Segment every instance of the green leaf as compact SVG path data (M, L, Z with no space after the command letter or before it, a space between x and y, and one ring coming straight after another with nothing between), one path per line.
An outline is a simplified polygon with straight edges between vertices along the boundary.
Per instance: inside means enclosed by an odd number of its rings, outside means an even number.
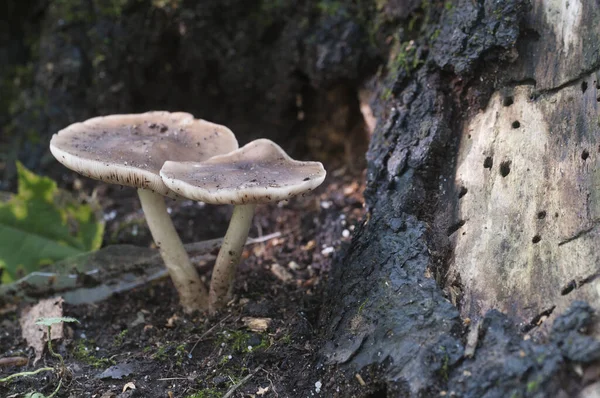
M37 392L30 392L32 393L28 393L23 397L26 398L47 398L47 396L41 393Z
M56 183L49 178L36 175L17 162L18 184L18 193L5 202L0 204L0 259L1 283L6 283L23 275L37 270L42 266L74 255L96 250L101 246L104 227L104 223L96 217L96 213L90 205L81 204L68 193L58 189Z
M45 326L52 326L53 324L57 324L62 322L71 323L80 323L76 318L68 317L41 317L36 320L35 324Z

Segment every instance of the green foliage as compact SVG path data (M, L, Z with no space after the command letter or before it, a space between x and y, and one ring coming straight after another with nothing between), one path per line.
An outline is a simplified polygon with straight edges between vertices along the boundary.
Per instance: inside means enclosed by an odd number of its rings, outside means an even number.
M48 178L38 176L28 170L21 164L17 162L18 186L18 193L4 203L0 203L0 268L3 272L1 282L6 283L16 278L21 274L33 272L41 266L75 255L99 249L101 245L104 228L104 221L98 220L92 206L78 203L72 196L58 189L56 183Z

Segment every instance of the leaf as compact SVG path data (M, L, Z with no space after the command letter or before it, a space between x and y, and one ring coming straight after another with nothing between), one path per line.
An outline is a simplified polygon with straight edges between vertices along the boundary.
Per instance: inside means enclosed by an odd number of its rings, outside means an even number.
M32 393L28 393L23 397L26 398L47 398L47 396L41 393L37 392L30 392Z
M47 326L51 326L62 322L71 323L81 323L76 318L68 317L40 317L42 318L38 318L35 324L40 325Z
M89 205L81 204L68 193L58 189L56 183L49 178L36 175L17 162L18 186L18 193L5 202L0 204L0 259L1 283L7 283L22 275L39 269L39 267L74 255L96 250L101 246L104 227L103 221L97 219L94 209Z

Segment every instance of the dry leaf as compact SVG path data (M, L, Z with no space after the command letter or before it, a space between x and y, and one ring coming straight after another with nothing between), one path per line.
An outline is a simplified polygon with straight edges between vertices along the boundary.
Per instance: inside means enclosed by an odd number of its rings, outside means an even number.
M266 387L259 387L257 393L256 391L256 395L261 395L261 396L265 394L269 391L269 387L268 386Z
M271 272L279 279L285 283L291 281L293 278L292 274L285 268L282 266L276 263L275 263L271 265Z
M168 328L172 328L175 326L175 322L180 318L175 314L168 319L166 325L164 326Z
M271 318L249 317L242 317L242 321L247 328L254 332L265 332L268 328L272 320Z
M35 353L34 366L42 356L47 340L46 332L48 327L34 324L40 317L63 317L63 312L62 307L63 303L63 299L60 297L42 300L32 307L23 311L20 320L20 324L22 332L22 336L27 342L28 346L34 348ZM63 322L51 325L51 335L53 340L63 338Z
M127 382L123 387L122 391L123 393L130 389L133 390L137 389L136 388L135 384L132 382Z

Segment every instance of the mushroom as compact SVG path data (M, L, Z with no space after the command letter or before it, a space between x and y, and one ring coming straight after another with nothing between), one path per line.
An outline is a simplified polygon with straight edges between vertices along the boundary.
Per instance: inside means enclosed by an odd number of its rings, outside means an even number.
M194 118L192 114L158 111L139 114L115 115L93 118L83 122L73 124L53 135L50 144L50 149L55 158L65 166L87 177L110 183L136 187L148 226L180 297L181 304L187 313L197 309L203 310L207 308L207 292L187 254L168 214L163 196L178 198L162 181L159 171L165 161L171 159L186 161L203 161L214 155L224 154L238 148L237 140L231 131L226 127L203 120Z
M218 309L223 307L231 296L236 269L241 257L242 249L248 235L256 204L281 201L310 191L322 183L326 175L323 165L319 162L304 162L292 160L276 143L266 139L258 139L237 150L224 155L216 156L204 162L184 162L166 161L160 172L166 186L181 196L191 199L213 204L231 204L235 206L229 226L214 266L209 295L209 310L212 314Z

